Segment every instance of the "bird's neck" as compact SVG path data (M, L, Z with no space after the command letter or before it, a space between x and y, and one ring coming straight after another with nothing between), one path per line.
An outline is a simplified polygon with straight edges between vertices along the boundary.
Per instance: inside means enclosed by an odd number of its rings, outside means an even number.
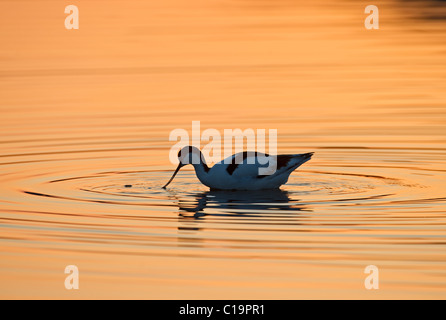
M201 161L201 162L197 164L193 164L194 168L197 173L199 172L205 174L207 174L210 169L204 161Z
M210 169L204 161L201 162L197 164L193 164L196 174L198 178L202 183L205 181L201 180L206 177Z

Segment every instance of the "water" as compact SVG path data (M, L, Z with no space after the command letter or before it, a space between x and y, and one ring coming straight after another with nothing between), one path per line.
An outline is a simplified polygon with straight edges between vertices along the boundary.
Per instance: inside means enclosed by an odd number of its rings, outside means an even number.
M381 30L368 32L363 26L365 4L347 1L317 1L300 5L290 1L260 1L222 2L168 0L158 3L113 1L105 9L101 2L82 3L80 29L73 32L63 29L63 12L54 0L37 5L22 1L0 3L2 15L0 69L1 96L0 211L0 298L252 298L445 298L446 278L446 104L446 78L444 2L388 1L380 5ZM198 182L191 168L184 168L166 191L161 188L176 168L169 161L169 132L177 127L191 131L191 121L200 120L202 128L278 129L278 153L316 152L312 160L300 167L281 190L256 192L212 192ZM380 269L380 290L364 289L364 267L373 264ZM65 290L65 266L75 264L80 269L80 290Z

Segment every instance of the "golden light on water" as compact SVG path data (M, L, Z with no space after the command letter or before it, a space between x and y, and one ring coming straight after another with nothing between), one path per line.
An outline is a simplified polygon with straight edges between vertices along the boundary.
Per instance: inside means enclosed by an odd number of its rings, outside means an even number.
M17 1L0 2L0 86L0 173L0 298L290 299L309 298L445 298L446 146L446 36L445 2L438 1L380 1L380 30L367 30L364 26L364 2L322 0L306 2L284 1L108 1L75 1L80 15L79 30L65 30L65 4L58 1ZM191 122L200 121L202 128L278 129L278 154L315 152L313 159L294 172L282 191L252 194L210 192L196 178L192 169L183 169L167 191L160 188L175 170L168 157L170 148L169 133L178 127L191 131ZM373 264L380 268L380 290L364 289L364 267ZM65 266L78 265L81 279L80 290L64 289Z

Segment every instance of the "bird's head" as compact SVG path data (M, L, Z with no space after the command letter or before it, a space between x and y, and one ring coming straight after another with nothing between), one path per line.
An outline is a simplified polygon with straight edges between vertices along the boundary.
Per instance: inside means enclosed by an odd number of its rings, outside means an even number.
M202 155L201 151L197 148L193 146L186 146L181 149L178 153L178 157L179 163L183 166L184 166L188 164L198 164L202 162Z
M174 178L180 169L186 165L191 164L199 164L204 161L203 156L200 150L197 148L193 146L186 146L181 149L178 153L178 158L179 162L178 166L173 174L171 178L163 187L165 189L170 183Z

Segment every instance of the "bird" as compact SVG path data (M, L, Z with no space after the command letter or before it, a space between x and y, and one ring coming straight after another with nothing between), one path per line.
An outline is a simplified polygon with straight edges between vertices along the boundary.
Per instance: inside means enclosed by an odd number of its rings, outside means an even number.
M314 152L299 154L288 154L272 156L268 154L259 152L247 151L237 153L215 164L211 168L207 165L202 152L197 147L191 146L185 146L178 153L178 157L179 163L171 178L162 188L165 189L172 181L180 169L188 164L192 164L195 170L196 175L200 182L212 190L258 190L277 189L288 181L290 174L301 165L310 160Z

